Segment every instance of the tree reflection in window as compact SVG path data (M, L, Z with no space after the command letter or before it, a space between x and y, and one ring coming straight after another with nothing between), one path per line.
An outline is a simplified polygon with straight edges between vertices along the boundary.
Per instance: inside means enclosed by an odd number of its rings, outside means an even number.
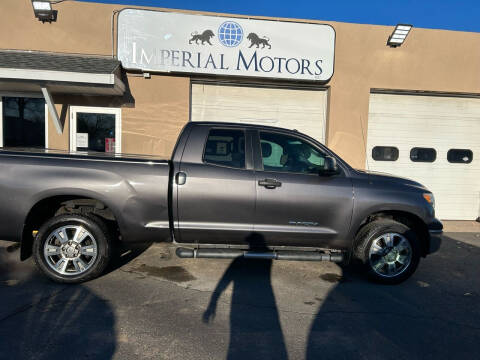
M77 147L77 150L84 151L106 152L105 144L107 139L115 139L115 114L93 113L76 112L77 120L77 133L88 133L88 148L81 147Z
M45 147L45 102L43 98L7 97L2 97L3 113L3 147L16 147L39 148Z

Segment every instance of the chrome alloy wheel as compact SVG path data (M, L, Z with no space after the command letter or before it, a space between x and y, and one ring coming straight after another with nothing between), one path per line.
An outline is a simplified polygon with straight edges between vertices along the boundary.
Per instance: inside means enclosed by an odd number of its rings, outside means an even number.
M407 269L412 259L412 249L410 243L404 236L397 233L386 233L377 238L372 241L369 252L369 260L371 268L379 275L385 277L394 277L399 275Z
M83 273L92 267L97 257L98 248L96 240L83 226L77 225L67 225L54 230L48 237L43 249L44 257L48 265L58 274L72 276L78 275Z

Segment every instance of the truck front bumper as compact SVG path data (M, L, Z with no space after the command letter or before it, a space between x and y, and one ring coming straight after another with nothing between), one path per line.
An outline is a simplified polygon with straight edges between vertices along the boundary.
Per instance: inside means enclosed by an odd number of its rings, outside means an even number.
M439 220L435 219L435 220L428 224L428 229L430 237L429 246L429 250L428 248L427 254L431 254L437 252L440 248L442 240L443 229L443 225Z

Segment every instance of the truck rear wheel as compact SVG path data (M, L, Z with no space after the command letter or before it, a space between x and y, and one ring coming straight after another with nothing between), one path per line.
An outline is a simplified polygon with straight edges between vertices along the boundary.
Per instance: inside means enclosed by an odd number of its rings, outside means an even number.
M409 227L401 223L391 220L386 219L373 221L360 230L357 236L356 243L355 255L365 266L370 279L376 282L388 284L396 284L404 281L410 277L415 271L420 261L420 251L416 233Z
M81 283L98 277L105 269L110 258L111 250L111 239L107 227L99 217L90 217L74 214L76 215L60 215L49 220L41 227L35 238L33 246L33 253L36 264L43 273L56 282L65 283Z

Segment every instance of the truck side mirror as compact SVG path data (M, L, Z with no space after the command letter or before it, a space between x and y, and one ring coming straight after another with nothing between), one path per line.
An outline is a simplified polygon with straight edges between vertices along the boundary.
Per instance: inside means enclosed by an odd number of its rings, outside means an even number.
M340 174L340 170L338 167L337 162L335 158L330 156L326 156L323 169L320 171L320 175L323 176L331 176Z

